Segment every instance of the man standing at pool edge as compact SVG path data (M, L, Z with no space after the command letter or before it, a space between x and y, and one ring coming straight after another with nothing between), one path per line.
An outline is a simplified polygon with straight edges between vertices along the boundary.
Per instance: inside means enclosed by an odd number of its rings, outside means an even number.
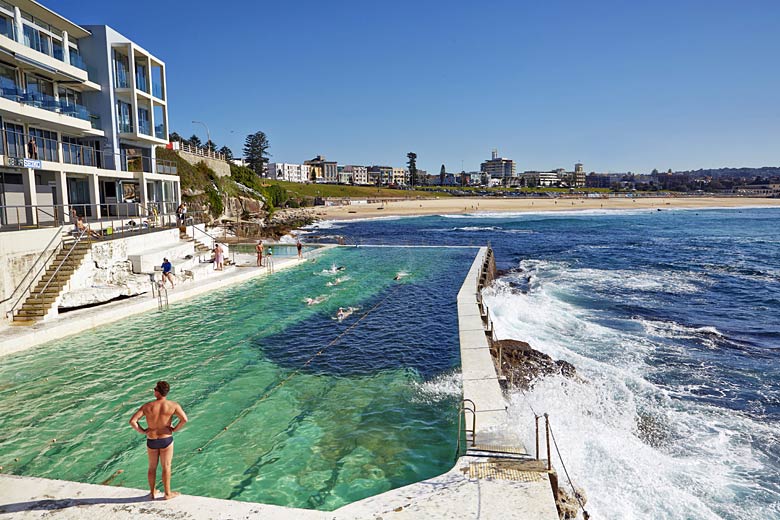
M170 485L171 469L174 448L173 443L173 433L184 427L188 420L186 414L178 403L167 400L167 395L170 389L169 383L159 380L154 388L155 401L148 402L140 407L131 418L129 422L132 428L147 436L147 451L149 464L147 474L150 490L150 498L154 501L156 491L155 487L158 462L162 462L162 477L164 488L164 498L168 500L176 497L180 493L171 491ZM147 429L139 427L138 422L142 417L146 417ZM179 420L176 427L172 427L172 419L175 414Z

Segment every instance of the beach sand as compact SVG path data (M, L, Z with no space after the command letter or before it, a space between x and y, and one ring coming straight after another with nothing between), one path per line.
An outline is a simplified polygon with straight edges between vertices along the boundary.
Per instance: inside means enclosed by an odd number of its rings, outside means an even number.
M756 207L780 207L780 198L714 197L649 197L627 198L559 198L555 199L539 198L471 198L450 197L436 199L388 200L383 203L339 205L313 208L316 216L324 220L336 220L359 219L393 216L408 216L450 214L463 214L497 212L525 212L548 211L646 209L719 208Z

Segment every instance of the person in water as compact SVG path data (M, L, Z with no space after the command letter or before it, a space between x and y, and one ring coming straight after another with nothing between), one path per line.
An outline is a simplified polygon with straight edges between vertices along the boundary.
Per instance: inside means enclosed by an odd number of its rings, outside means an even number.
M180 494L171 490L170 482L171 478L171 465L174 451L173 440L173 434L184 427L188 419L183 409L178 403L166 400L171 386L166 381L158 381L154 389L155 400L142 405L133 415L129 422L132 428L138 432L146 435L147 439L148 469L147 474L150 491L150 499L154 500L157 492L155 488L156 476L158 463L162 462L162 477L164 488L164 498L168 500L176 497ZM138 423L142 416L146 418L147 428L141 428ZM173 428L172 422L174 415L178 417L178 424Z

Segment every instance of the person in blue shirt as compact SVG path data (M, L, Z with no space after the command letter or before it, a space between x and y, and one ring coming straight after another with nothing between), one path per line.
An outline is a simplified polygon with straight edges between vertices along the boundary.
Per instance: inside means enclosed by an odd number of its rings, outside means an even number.
M164 287L166 280L170 281L172 290L174 287L174 278L172 272L172 265L168 259L164 257L164 260L161 266L162 268L162 276L161 285Z

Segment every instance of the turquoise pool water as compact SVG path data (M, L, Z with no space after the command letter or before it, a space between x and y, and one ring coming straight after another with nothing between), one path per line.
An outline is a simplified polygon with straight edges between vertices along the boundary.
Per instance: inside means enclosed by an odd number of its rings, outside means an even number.
M131 430L126 421L142 402L153 398L151 388L159 378L171 382L171 399L181 402L191 421L176 437L173 488L191 494L325 510L445 472L452 466L456 440L459 357L455 297L476 250L465 249L348 248L329 251L293 269L178 304L165 313L148 313L2 359L0 370L0 465L6 473L146 488L146 453L143 437ZM340 305L360 308L343 323L332 319ZM320 297L323 303L309 307L302 299ZM392 279L399 270L409 274L398 282ZM374 305L376 309L351 328ZM347 269L331 273L333 265ZM294 373L282 387L276 386Z

